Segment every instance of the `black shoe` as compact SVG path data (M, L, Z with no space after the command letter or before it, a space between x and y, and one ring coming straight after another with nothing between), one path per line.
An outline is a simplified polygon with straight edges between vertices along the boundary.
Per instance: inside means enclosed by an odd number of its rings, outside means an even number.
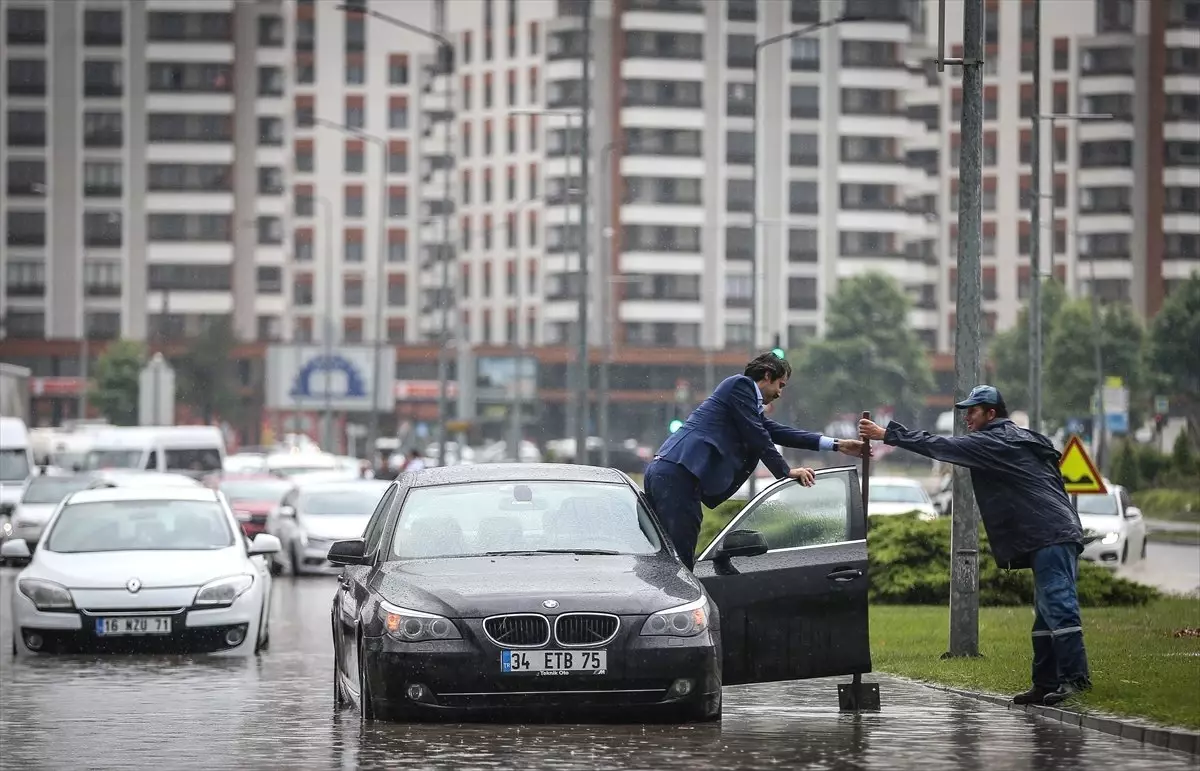
M1019 705L1032 704L1041 705L1044 699L1051 691L1035 685L1025 692L1015 695L1012 699L1013 703Z
M1089 689L1086 684L1072 683L1063 683L1058 689L1051 693L1046 694L1042 702L1045 706L1056 706L1065 702Z

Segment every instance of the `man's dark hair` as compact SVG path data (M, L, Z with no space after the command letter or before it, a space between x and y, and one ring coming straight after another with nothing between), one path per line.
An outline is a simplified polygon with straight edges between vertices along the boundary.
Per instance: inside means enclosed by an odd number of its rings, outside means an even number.
M1007 406L1002 399L998 404L982 405L986 408L990 408L995 410L997 419L1002 418L1009 418L1009 412Z
M766 352L756 357L746 365L743 374L756 382L766 379L776 380L782 377L791 377L792 369L789 363L772 352Z

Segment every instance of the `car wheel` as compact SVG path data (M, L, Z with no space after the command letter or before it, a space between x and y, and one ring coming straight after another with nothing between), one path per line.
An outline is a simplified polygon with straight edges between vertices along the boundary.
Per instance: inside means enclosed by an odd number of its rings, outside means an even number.
M1144 536L1141 544L1140 555L1140 560L1145 560L1147 555L1148 536Z
M1123 565L1128 562L1128 542L1127 540L1123 546L1121 558L1121 564Z
M273 554L272 556L269 565L270 574L274 577L279 577L283 571L283 567Z
M331 628L333 639L334 656L333 659L333 700L335 711L340 709L345 705L346 701L341 685L340 660L338 649L337 622L333 614L331 614Z
M715 701L705 696L687 705L684 709L683 719L688 723L701 722L716 722L722 719L723 700L720 692L718 692Z
M363 661L364 646L360 636L358 643L358 651L357 662L359 686L359 693L358 697L361 722L372 722L376 720L376 715L368 681L364 673Z

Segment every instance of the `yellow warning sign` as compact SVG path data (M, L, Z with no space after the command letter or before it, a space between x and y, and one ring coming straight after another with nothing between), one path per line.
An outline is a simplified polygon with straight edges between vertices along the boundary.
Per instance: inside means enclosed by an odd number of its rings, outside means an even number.
M1073 435L1069 438L1060 460L1060 469L1065 485L1066 492L1071 495L1106 494L1107 490L1102 477L1086 451L1078 435Z

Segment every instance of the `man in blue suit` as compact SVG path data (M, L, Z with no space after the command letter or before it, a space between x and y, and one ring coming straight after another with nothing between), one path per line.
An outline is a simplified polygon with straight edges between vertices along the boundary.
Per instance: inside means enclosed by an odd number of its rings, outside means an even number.
M721 382L710 396L692 412L683 426L663 443L644 474L644 487L648 498L684 564L693 569L702 516L702 504L712 508L727 500L742 486L762 461L777 479L789 477L811 487L815 478L811 468L790 468L774 445L813 451L837 451L856 458L861 456L862 440L837 439L777 423L764 415L765 406L778 398L792 374L789 363L773 353L764 353L747 364L743 374L730 377Z

